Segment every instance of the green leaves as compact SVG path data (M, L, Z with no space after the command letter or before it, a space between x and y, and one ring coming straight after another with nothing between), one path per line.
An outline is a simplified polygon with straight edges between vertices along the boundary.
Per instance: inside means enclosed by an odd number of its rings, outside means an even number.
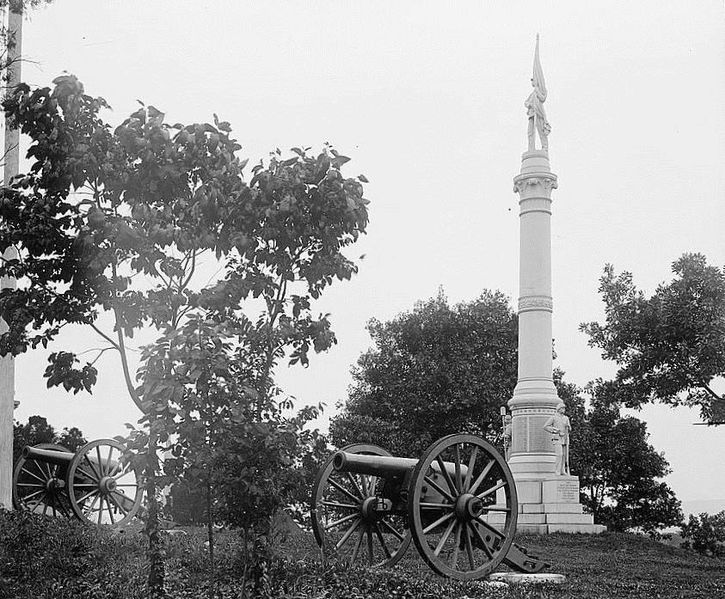
M75 366L79 362L74 353L64 352L55 352L50 355L49 360L49 364L45 371L44 375L47 379L47 387L50 388L56 386L62 385L66 391L73 391L74 394L82 390L90 392L97 379L97 370L92 365L87 363L80 369Z
M517 378L517 320L506 297L498 292L485 291L480 298L451 307L443 295L416 304L412 310L383 323L372 319L367 325L375 346L360 357L353 371L354 382L341 415L333 419L330 428L333 442L338 446L364 439L380 445L398 455L406 456L419 454L434 440L448 434L464 430L483 435L496 433L500 407L510 399Z
M606 323L583 323L580 328L590 336L589 344L601 348L603 357L616 361L620 367L616 377L615 399L632 408L650 401L658 401L673 405L697 405L704 419L710 418L713 403L724 400L709 387L712 380L725 374L725 270L708 265L702 254L685 254L672 265L674 278L669 284L660 284L649 299L634 285L631 273L626 272L616 275L612 266L608 264L600 281L600 289L605 305Z

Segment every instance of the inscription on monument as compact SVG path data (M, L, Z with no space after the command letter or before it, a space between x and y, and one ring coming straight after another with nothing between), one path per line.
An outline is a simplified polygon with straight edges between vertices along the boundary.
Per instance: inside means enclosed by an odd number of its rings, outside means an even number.
M544 503L579 503L579 481L575 476L567 480L552 480L544 481L542 490Z

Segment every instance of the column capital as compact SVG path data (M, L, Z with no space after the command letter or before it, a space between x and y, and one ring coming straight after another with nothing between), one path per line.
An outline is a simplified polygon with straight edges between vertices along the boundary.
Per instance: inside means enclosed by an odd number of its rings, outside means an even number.
M551 200L551 191L558 188L558 181L557 176L549 172L533 172L529 173L523 173L515 177L513 191L521 196L522 200L526 199L545 198Z

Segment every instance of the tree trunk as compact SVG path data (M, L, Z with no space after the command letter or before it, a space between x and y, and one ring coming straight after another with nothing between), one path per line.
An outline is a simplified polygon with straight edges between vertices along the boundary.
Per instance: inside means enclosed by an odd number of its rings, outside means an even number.
M157 437L150 422L149 442L146 465L146 492L148 504L148 516L146 522L145 532L148 537L148 557L149 561L148 590L148 599L165 599L165 578L163 552L163 544L160 534L160 526L157 495L156 474L158 464L157 445Z

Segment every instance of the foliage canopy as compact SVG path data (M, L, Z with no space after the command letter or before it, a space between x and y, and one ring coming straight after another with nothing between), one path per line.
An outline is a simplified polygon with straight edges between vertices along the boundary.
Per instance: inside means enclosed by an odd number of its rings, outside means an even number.
M580 328L590 336L589 345L601 348L604 358L616 361L619 366L611 391L611 398L629 407L637 407L651 401L674 405L697 406L705 420L713 418L713 411L722 412L725 400L712 386L714 380L725 376L725 269L709 265L702 254L685 254L671 265L675 276L671 282L660 284L650 298L634 285L632 274L626 271L616 275L611 265L606 265L599 287L605 306L605 323L583 323Z
M338 446L354 442L372 442L389 450L396 456L418 456L431 442L445 435L463 431L486 436L491 425L499 426L499 408L511 398L517 375L517 318L504 294L485 290L478 299L450 306L442 293L385 323L372 319L367 326L375 346L360 357L352 371L354 380L342 413L332 421L330 430L333 443Z

